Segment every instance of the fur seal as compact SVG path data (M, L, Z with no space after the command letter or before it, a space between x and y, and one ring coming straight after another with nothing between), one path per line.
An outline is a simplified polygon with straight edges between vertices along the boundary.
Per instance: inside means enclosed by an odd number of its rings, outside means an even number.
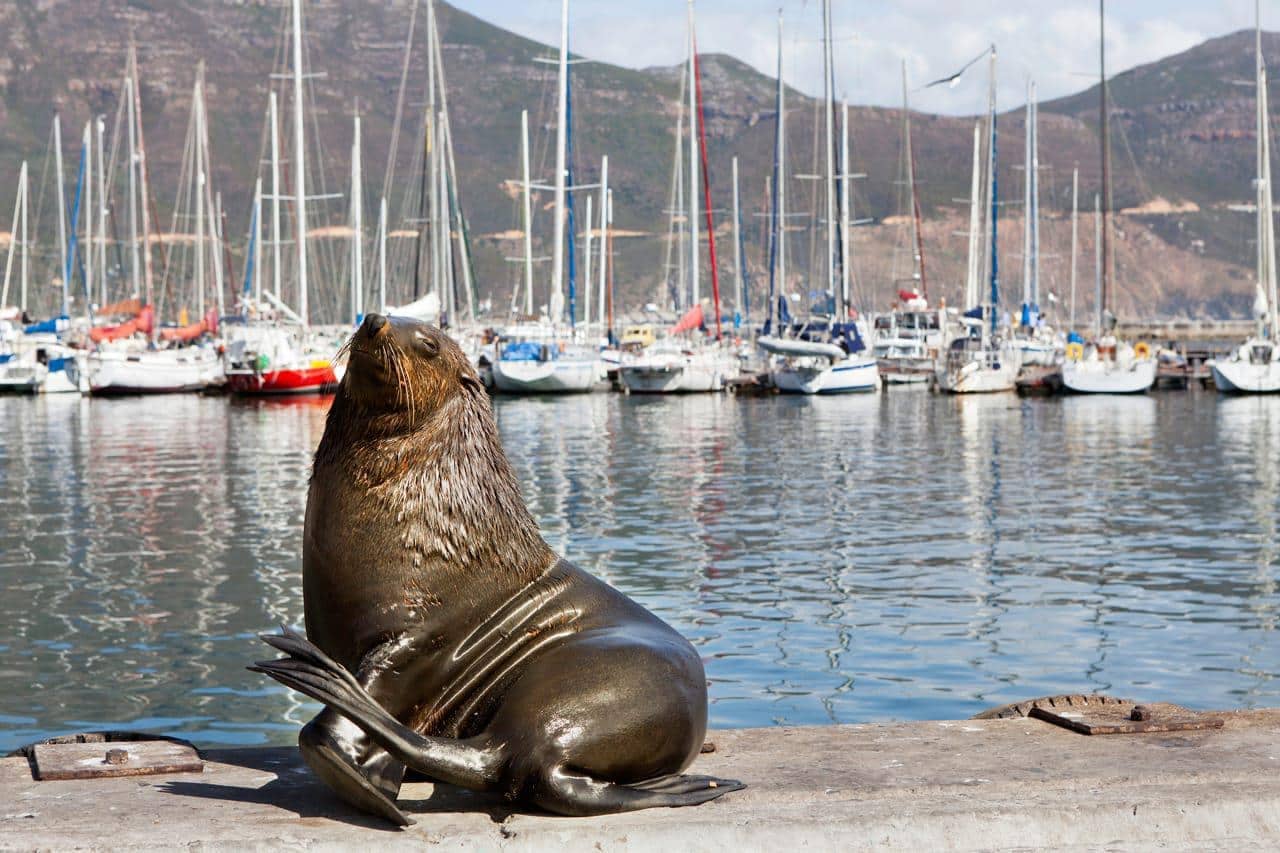
M250 667L327 705L300 733L300 747L309 766L348 803L400 825L412 823L395 803L407 767L430 778L566 815L594 815L655 807L696 805L745 787L736 781L678 774L698 756L706 732L706 682L700 658L687 639L625 595L556 555L541 537L502 449L490 401L466 356L444 332L414 320L368 315L349 343L349 362L316 453L304 525L303 580L307 639L290 630L261 638L288 657Z

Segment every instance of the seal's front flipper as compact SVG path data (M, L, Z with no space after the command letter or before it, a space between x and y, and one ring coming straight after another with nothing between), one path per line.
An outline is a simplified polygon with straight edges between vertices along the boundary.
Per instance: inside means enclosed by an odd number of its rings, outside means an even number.
M732 780L721 780L703 776L670 776L633 786L603 782L587 776L568 773L561 767L548 772L537 789L533 798L536 804L549 811L568 816L591 816L663 807L677 807L697 805L716 799L726 793L744 789L745 784Z
M300 749L309 767L347 803L365 812L379 816L400 827L412 825L414 821L398 808L393 799L373 784L353 758L320 728L313 723L304 728L300 737Z

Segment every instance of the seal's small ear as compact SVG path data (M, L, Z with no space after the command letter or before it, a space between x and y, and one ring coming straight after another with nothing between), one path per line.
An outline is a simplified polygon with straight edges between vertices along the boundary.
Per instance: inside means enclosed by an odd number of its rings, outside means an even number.
M464 372L460 376L460 382L463 387L475 392L483 392L483 385L477 377L469 373Z

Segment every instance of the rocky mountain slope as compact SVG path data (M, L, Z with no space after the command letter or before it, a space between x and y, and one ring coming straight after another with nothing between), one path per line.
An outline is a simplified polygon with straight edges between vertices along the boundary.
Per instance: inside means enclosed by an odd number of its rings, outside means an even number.
M244 251L253 181L261 154L269 74L283 70L285 7L266 0L40 0L0 5L0 222L6 223L19 160L31 159L33 189L45 186L40 225L42 242L52 241L51 179L42 168L53 113L63 115L68 176L78 155L79 130L92 114L114 117L129 37L138 44L147 142L159 219L170 223L197 61L206 62L215 186L223 193L236 268ZM1118 310L1124 314L1243 316L1252 301L1253 218L1237 207L1252 200L1253 148L1252 33L1236 33L1118 76L1112 84L1116 205L1128 211L1117 219ZM463 200L476 252L478 289L500 306L509 304L520 270L503 259L517 253L518 205L508 180L519 176L519 111L529 109L534 130L535 178L550 179L555 66L535 61L552 51L442 3L438 4ZM631 70L588 61L573 67L575 179L594 183L601 154L608 154L617 216L616 281L625 306L660 298L680 76L678 69ZM352 115L358 106L363 118L369 211L382 186L410 0L309 0L306 13L311 69L326 74L312 83L323 185L332 192L345 190ZM740 157L747 249L757 305L764 282L763 214L775 125L773 81L733 58L703 57L709 152L720 237L726 236L731 156ZM900 111L851 106L854 170L868 174L855 191L856 215L874 220L854 237L859 286L868 307L887 305L904 257L901 251ZM932 291L959 301L967 214L957 199L967 195L973 119L917 114L913 119ZM1071 168L1080 168L1082 208L1089 208L1098 183L1097 91L1091 90L1041 105L1045 281L1066 300ZM1001 184L1010 202L1002 229L1007 292L1020 293L1021 109L1001 115ZM426 83L423 15L409 69L409 110L390 202L394 220L402 209ZM813 171L815 101L788 93L792 174ZM1092 297L1092 219L1085 218L1079 263L1078 310L1086 311ZM329 247L328 292L316 304L335 315L342 300L340 251ZM798 288L812 251L803 221L797 221L791 250ZM789 188L793 211L807 211L815 201L814 183L796 179ZM344 221L346 201L319 205L315 225ZM541 212L535 225L538 254L549 254L550 217ZM731 279L728 244L720 246L722 278ZM1280 40L1269 34L1265 46L1280 67Z

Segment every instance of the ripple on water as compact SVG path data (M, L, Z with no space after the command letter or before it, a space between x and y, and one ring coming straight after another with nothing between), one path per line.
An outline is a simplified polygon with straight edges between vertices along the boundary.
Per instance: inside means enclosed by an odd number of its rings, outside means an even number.
M742 726L960 717L991 705L1051 692L1101 690L1207 707L1252 707L1280 702L1276 524L1280 486L1280 399L1226 399L1195 393L1116 399L947 398L911 392L835 399L637 398L607 395L497 401L501 432L531 508L553 546L655 610L692 640L707 664L713 725ZM146 728L212 744L289 743L315 706L243 669L263 652L257 632L302 621L299 542L311 453L322 432L325 407L315 401L251 403L189 396L157 400L0 400L6 439L0 446L0 649L0 751L55 732L102 727Z

